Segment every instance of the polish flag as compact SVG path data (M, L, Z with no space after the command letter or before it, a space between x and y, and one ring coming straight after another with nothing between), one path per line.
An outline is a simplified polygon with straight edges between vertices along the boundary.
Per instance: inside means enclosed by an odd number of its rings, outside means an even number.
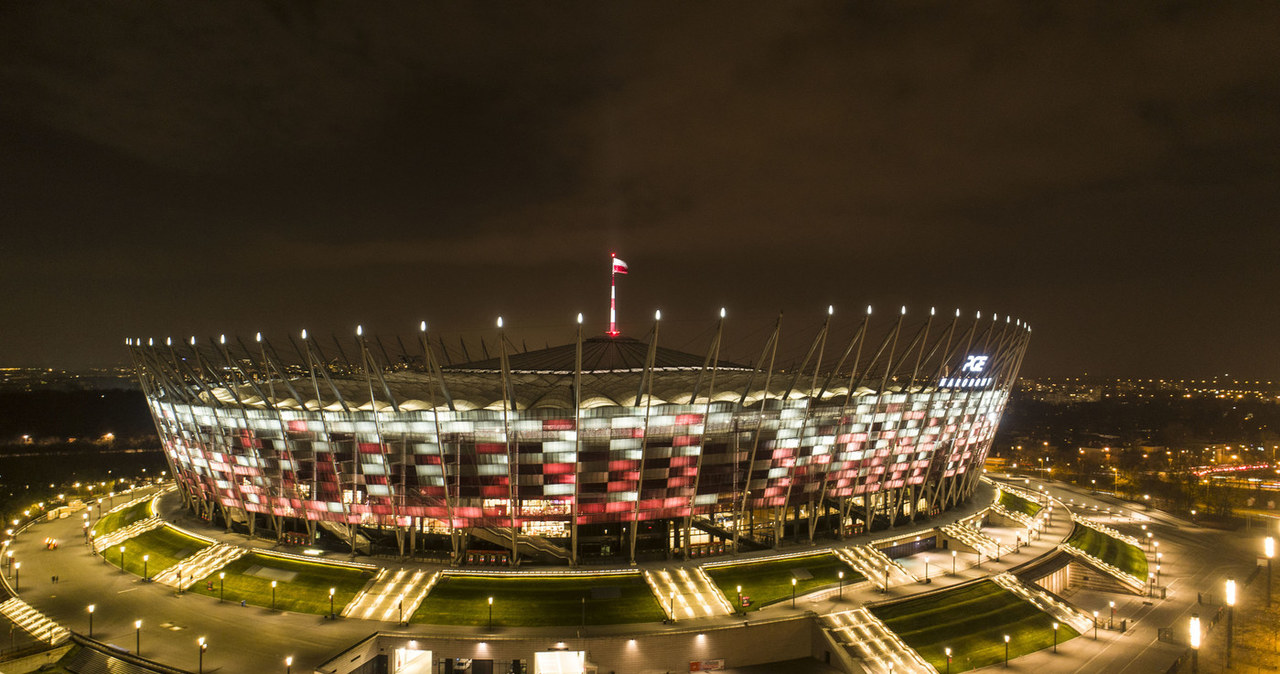
M628 274L628 265L621 259L614 257L612 260L612 273L617 274Z

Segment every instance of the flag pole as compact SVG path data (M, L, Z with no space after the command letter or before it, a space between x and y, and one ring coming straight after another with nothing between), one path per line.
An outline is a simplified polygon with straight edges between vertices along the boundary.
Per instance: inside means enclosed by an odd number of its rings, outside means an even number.
M611 281L610 304L610 321L608 333L609 337L616 337L619 333L616 326L616 254L611 253Z

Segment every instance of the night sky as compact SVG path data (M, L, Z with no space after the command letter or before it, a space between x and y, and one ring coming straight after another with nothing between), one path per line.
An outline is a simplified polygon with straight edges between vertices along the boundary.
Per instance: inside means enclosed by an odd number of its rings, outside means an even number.
M880 311L1012 313L1035 328L1023 374L1280 378L1280 232L1280 3L1154 3L349 3L260 2L94 3L7 2L0 6L0 274L4 291L0 365L92 366L125 362L124 337L351 332L358 322L379 334L412 333L421 318L446 335L489 336L500 313L520 342L568 341L578 310L599 333L607 320L609 251L632 266L619 290L624 332L643 334L656 307L671 321L669 346L701 352L719 306L730 309L725 338L752 352L780 309L787 345L803 350L830 303L847 329L870 302Z

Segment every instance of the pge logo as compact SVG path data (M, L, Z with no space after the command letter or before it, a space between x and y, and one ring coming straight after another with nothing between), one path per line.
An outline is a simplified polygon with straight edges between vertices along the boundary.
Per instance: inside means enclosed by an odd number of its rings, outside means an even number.
M985 355L969 355L961 370L963 372L979 373L983 371L989 357Z

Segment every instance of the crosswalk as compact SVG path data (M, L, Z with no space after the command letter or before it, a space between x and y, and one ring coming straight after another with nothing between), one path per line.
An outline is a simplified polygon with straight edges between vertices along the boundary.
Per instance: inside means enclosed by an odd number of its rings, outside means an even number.
M180 589L185 589L219 569L247 553L247 549L222 543L215 543L184 559L178 563L153 576L153 581Z
M937 674L935 669L864 607L851 610L822 615L823 625L840 643L863 661L865 671L877 674L901 673L912 674Z
M653 571L645 571L644 576L668 616L675 620L727 615L733 612L733 608L706 574L700 566L691 570L686 567L666 567Z
M69 639L70 632L29 605L15 597L0 603L0 614L41 641L54 645Z
M387 568L382 568L375 577L340 613L345 617L389 621L407 620L418 607L439 579L440 571L430 572L423 569L413 570L401 568L393 572Z

